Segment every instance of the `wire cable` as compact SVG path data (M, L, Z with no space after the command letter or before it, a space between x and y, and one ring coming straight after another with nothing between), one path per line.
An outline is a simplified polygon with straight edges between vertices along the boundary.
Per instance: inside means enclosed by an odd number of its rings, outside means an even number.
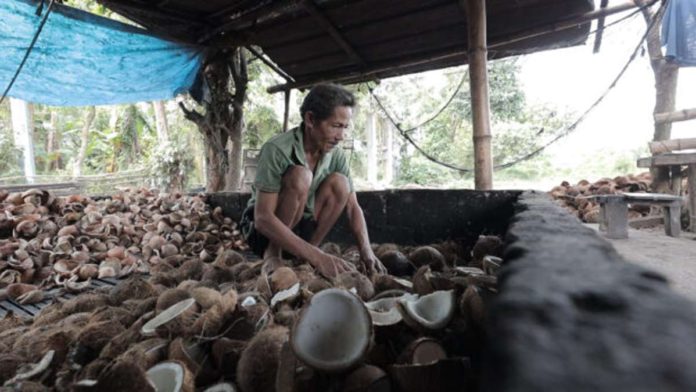
M618 74L602 94L569 126L546 143L530 152L508 162L496 165L492 169L505 169L527 160L531 159L562 138L573 132L577 127L604 99L624 75L631 63L635 60L641 49L645 40L659 18L659 16L668 2L667 0L661 4L660 9L656 12L646 30L631 55ZM386 108L378 97L374 92L372 87L368 86L369 92L385 115L395 127L401 136L426 158L431 161L437 164L460 172L469 173L475 171L471 168L465 168L441 161L426 151L415 142L400 126Z

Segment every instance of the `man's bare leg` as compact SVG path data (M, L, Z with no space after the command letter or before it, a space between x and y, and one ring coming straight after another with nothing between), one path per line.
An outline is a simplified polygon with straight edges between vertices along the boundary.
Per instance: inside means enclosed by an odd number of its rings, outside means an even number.
M317 222L317 226L310 240L310 244L317 246L321 243L330 230L335 224L345 207L350 193L350 189L348 179L343 175L339 173L331 173L321 184L317 192L315 203L315 218Z
M278 203L275 213L280 220L291 229L298 224L302 217L306 203L310 186L312 181L312 174L306 167L297 165L289 168L282 177L281 189L278 196ZM272 242L270 242L264 253L264 259L268 257L280 257L282 250Z

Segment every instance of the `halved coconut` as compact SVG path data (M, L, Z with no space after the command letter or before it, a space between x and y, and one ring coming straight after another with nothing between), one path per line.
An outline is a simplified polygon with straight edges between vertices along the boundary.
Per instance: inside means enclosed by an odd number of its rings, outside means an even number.
M483 268L486 274L492 275L496 275L502 264L503 260L499 257L494 256L490 255L486 255L483 259Z
M232 383L219 383L214 385L213 385L205 389L203 392L236 392L237 390Z
M151 336L155 334L158 327L162 326L175 319L189 310L196 302L194 298L191 298L181 301L162 311L156 316L143 325L141 329L141 333L146 336Z
M291 346L297 357L308 365L316 369L327 371L340 371L351 367L363 359L367 352L372 336L372 323L369 312L360 299L347 291L339 289L326 289L314 295L309 305L302 313L291 334Z
M195 389L194 380L189 370L181 363L177 361L162 362L147 370L146 374L147 378L154 387L157 392L193 392Z
M438 291L421 297L416 300L402 299L398 301L398 308L407 324L416 328L422 328L428 330L438 330L444 328L452 318L456 308L455 303L454 290L447 291Z
M444 257L436 248L429 246L421 246L412 251L408 256L411 262L418 268L428 265L434 270L440 271L447 268L446 262Z
M415 270L414 266L408 258L404 254L397 250L390 250L383 253L378 257L387 270L389 274L397 276L411 276Z
M443 347L435 339L423 337L425 338L419 338L411 342L401 354L398 359L397 362L405 364L414 364L419 365L430 364L447 358L447 354Z
M402 320L402 316L397 307L397 302L402 299L407 300L414 300L418 298L418 296L413 294L403 294L402 296L385 298L380 299L366 303L365 305L370 313L373 324L377 326L387 326L397 324Z

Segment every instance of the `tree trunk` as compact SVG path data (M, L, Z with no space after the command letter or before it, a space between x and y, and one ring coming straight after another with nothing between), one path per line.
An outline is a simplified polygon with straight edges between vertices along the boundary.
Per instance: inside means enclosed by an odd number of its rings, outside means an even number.
M376 117L376 113L371 110L367 113L366 134L367 132L367 180L373 188L377 182L377 171L378 167L377 162L377 140Z
M225 50L213 54L207 58L203 73L210 90L210 101L202 103L206 113L201 114L194 110L190 110L180 103L186 118L196 124L204 139L206 154L206 192L213 192L228 190L238 190L241 180L243 116L243 106L245 101L248 81L247 64L243 49L237 48L231 53ZM234 81L234 93L229 92L230 78ZM227 149L229 142L232 148Z
M87 107L87 111L83 125L80 140L81 140L80 147L73 171L73 177L80 177L82 174L82 167L86 153L88 143L89 139L89 130L95 117L96 110L94 106Z
M383 130L384 130L386 150L385 151L385 162L384 181L387 186L389 186L392 184L394 176L394 155L393 142L394 144L393 135L393 130L391 122L387 119L383 119Z
M661 26L660 20L663 16L663 12L656 16L656 12L648 8L644 8L642 12L647 24L652 22L653 18L658 18L657 22L653 23L652 27L649 31L647 38L647 44L651 65L655 77L656 100L654 114L674 111L676 106L676 91L679 69L677 65L666 60L662 52L660 32ZM651 171L653 179L652 187L654 192L669 193L670 172L668 167L652 168ZM653 141L668 140L671 136L671 123L661 123L655 122ZM640 6L646 5L647 0L637 0Z
M57 118L57 114L54 110L50 110L50 121L47 127L46 126L48 132L47 135L45 147L46 155L46 159L44 167L44 171L48 172L56 166L55 164L57 160L54 155L55 147L56 132Z
M157 136L160 143L163 143L169 140L169 131L165 108L164 101L154 101L153 104L155 115Z
M34 183L34 178L36 174L33 144L33 109L32 104L22 100L11 98L10 103L12 123L14 134L15 145L22 150L24 175L25 175L27 183Z

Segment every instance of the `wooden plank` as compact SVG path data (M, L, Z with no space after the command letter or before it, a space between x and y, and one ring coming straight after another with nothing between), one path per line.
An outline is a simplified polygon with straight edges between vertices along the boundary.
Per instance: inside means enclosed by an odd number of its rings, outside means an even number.
M21 317L31 317L34 315L28 312L28 311L9 300L5 300L0 302L0 307L1 307L8 311L12 311L15 314Z
M677 122L690 120L692 119L696 119L696 108L689 109L685 109L677 111L664 113L655 113L654 118L655 124L659 125L661 124Z
M671 202L681 200L681 197L676 195L663 194L659 193L632 193L628 192L622 194L624 199L630 202L638 202L642 201L651 202Z
M649 142L649 149L652 154L660 154L670 152L677 150L696 149L696 138L682 138L680 139L674 139L658 141Z
M313 0L303 0L302 5L315 20L331 37L343 50L351 59L355 63L361 65L365 65L365 61L356 50L351 43L346 40L342 34L336 27L331 19L324 15L324 14L316 5Z
M696 232L696 164L690 164L688 170L688 175L687 184L689 196L689 218L690 224L689 231Z
M11 185L0 185L0 190L4 190L8 192L20 192L28 190L28 189L37 188L49 190L60 189L80 189L79 183L70 182L68 183L57 183L35 184Z
M657 155L652 157L640 158L637 162L637 166L641 168L648 168L654 166L661 166L684 165L692 164L696 163L696 153L664 153L666 154Z

